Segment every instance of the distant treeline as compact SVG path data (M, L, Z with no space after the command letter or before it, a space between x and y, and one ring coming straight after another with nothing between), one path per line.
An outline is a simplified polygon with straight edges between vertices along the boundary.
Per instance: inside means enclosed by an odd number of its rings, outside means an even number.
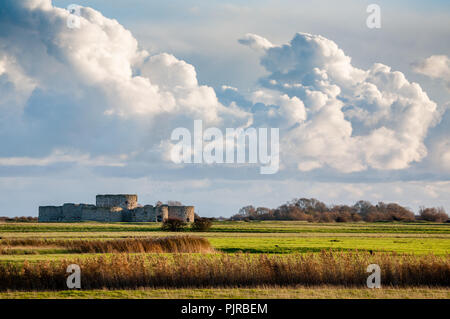
M25 216L19 217L10 217L0 216L0 222L37 222L39 218L35 217L27 216L26 218Z
M301 199L295 199L274 209L270 209L265 207L255 207L251 205L243 207L240 209L238 214L232 216L230 220L292 220L314 222L350 222L365 221L369 222L382 221L412 221L421 220L437 222L445 222L449 219L443 207L437 207L429 208L421 207L417 216L410 209L395 203L387 203L380 202L374 205L367 201L360 200L352 206L344 205L336 205L328 206L324 203L316 199L299 198Z

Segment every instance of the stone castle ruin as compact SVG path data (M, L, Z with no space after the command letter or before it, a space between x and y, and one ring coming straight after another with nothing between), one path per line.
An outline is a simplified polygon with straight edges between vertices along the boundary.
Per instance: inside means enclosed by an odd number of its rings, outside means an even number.
M111 222L161 222L169 218L175 218L180 219L186 222L194 222L194 207L192 206L152 205L145 205L143 206L138 204L137 195L122 194L118 195L96 195L96 205L88 204L77 204L67 203L61 206L39 206L38 222L69 222L88 221Z

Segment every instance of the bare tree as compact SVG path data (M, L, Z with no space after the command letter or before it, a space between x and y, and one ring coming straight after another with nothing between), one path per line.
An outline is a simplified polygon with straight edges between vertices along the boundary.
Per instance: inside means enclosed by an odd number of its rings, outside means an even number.
M435 208L430 208L420 207L419 213L422 220L437 222L444 222L448 220L448 216L443 207Z

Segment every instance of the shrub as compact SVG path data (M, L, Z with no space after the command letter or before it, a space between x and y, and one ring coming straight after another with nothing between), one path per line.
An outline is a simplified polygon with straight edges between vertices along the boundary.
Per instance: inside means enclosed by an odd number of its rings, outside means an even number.
M164 221L162 226L162 230L167 231L173 231L173 232L185 230L184 229L187 223L182 220L177 218L169 218Z
M200 218L200 217L196 219L195 220L191 227L193 231L209 231L212 225L212 221L207 218Z
M321 214L320 215L320 222L331 223L331 222L335 222L337 218L337 213L333 212L326 212Z
M360 214L356 213L352 213L351 216L352 216L352 220L355 222L358 222L363 220L363 219Z
M346 211L339 213L336 219L336 222L348 222L352 221L352 215L348 212L344 212Z
M444 222L448 220L448 216L443 208L427 208L421 207L419 213L422 220L437 222Z
M10 217L0 216L0 222L28 222L33 223L38 222L38 218L29 216L27 217L23 216L19 217Z

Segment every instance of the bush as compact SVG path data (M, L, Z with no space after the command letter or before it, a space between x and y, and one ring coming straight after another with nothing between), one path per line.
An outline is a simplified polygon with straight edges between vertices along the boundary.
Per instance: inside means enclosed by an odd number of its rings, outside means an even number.
M423 220L435 222L444 222L448 220L448 216L443 208L427 208L421 207L419 212L420 214L420 218Z
M359 222L363 220L363 219L360 214L356 213L352 213L351 216L352 216L352 220L355 222Z
M205 231L209 231L212 225L212 221L207 218L202 218L198 217L200 218L196 218L194 222L191 227L193 231L200 231L204 232Z
M352 215L348 212L341 212L337 214L336 222L348 222L352 221Z
M167 231L171 231L175 232L184 230L186 224L183 220L175 218L169 218L164 221L162 226L162 230Z
M29 222L33 223L38 222L38 218L29 216L27 217L23 216L19 217L10 217L0 216L0 222Z

